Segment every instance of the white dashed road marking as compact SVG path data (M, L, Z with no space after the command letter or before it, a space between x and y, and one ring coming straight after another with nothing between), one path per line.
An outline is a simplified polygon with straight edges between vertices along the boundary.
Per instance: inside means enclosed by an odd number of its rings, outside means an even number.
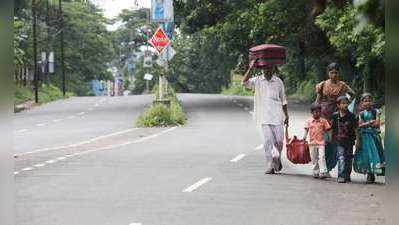
M20 129L22 130L17 130L16 133L20 133L27 132L29 130L27 129Z
M86 144L92 143L92 142L100 140L106 138L122 134L130 132L139 129L137 128L131 128L133 129L128 129L109 134L96 137L88 140L73 144L62 146L52 147L34 150L32 151L19 154L15 155L16 156L20 156L27 155L40 152L50 151L64 149L76 147Z
M59 122L63 120L64 119L54 119L53 122Z
M140 223L131 223L128 225L143 225Z
M201 186L211 181L212 179L211 177L208 177L204 178L192 185L183 190L183 192L188 193L192 192L197 189Z
M263 144L260 145L255 148L257 150L261 150L263 148Z
M47 164L42 163L38 163L40 164L35 164L34 167L39 167L37 168L45 166Z
M67 119L72 119L76 117L74 116L71 116L67 117Z
M85 113L86 112L81 112L76 115L84 115Z
M52 164L58 161L54 160L47 160L46 163L48 164Z
M67 154L64 156L56 158L58 159L48 160L44 162L46 163L36 164L33 166L35 167L42 167L48 164L52 164L66 159L72 157L86 154L90 153L104 150L108 150L119 147L142 142L159 136L171 131L177 128L178 127L173 127L168 129L152 135L138 139L138 140L126 142L125 143L106 146L102 148L98 148L84 151L71 154ZM28 167L21 170L22 171L29 171L34 169L32 167ZM128 130L123 131L117 132L118 134L128 132ZM20 171L16 171L15 170L14 175L16 175L20 173ZM129 131L139 129L137 128L133 129L129 129ZM115 133L114 134L110 134L107 136L116 135L116 133ZM205 181L208 182L210 181Z
M240 154L236 156L236 157L229 161L232 162L237 162L246 156L245 154Z
M41 127L46 125L46 123L40 123L35 125Z

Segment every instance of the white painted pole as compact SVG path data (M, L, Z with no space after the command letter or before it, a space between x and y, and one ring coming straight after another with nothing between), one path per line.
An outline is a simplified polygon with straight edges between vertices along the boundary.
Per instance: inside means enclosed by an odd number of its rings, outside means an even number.
M162 86L163 80L163 76L162 74L159 78L159 100L162 101L163 99L163 92L162 88L163 90L163 84Z

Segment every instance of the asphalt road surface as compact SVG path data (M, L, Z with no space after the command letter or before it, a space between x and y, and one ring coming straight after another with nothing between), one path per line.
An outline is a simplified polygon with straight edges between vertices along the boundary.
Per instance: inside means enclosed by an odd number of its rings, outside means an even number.
M21 225L311 225L369 225L386 223L383 206L386 187L380 177L377 185L364 185L365 176L354 174L352 183L338 184L334 179L318 180L311 177L311 166L293 165L284 159L282 173L278 175L264 175L265 165L263 151L258 147L261 143L252 120L252 98L216 95L180 94L180 98L190 118L185 126L162 128L134 128L136 117L152 102L152 96L106 97L75 97L67 100L54 102L29 111L16 114L14 119L16 224ZM302 136L304 120L310 115L304 106L292 102L289 107L291 120L290 133Z

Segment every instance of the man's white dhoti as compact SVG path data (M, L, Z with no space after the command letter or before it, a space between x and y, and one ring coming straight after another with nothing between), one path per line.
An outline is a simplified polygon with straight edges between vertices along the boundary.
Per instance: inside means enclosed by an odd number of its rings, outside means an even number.
M284 126L282 125L275 125L263 124L262 127L263 146L265 154L266 164L266 168L273 168L276 170L274 171L279 171L281 166L281 153L283 148L284 138Z

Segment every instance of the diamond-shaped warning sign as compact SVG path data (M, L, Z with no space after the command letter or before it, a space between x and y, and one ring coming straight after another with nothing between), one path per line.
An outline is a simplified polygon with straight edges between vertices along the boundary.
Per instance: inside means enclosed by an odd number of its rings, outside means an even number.
M152 46L157 50L158 54L160 54L169 46L171 42L164 30L160 27L158 27L158 28L152 37L149 41Z

